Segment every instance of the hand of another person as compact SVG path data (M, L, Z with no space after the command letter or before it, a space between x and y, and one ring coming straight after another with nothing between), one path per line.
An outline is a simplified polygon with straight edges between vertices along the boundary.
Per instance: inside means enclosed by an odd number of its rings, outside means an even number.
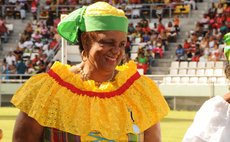
M230 102L230 92L228 93L223 96L224 100L228 102L229 104Z

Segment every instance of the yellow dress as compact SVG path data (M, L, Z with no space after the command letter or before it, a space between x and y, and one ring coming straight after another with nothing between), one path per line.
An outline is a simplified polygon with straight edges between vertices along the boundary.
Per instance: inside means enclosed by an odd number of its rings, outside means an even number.
M152 80L145 76L140 75L137 71L135 63L131 61L121 66L117 66L118 72L113 82L104 82L98 88L93 80L82 81L79 74L75 74L69 71L70 66L56 62L48 72L32 76L14 95L11 101L15 106L36 120L41 126L55 128L65 132L80 136L83 141L89 139L88 134L91 132L98 132L105 138L113 140L127 140L127 134L131 133L136 134L135 130L133 128L133 123L141 130L137 133L142 133L147 129L161 120L169 112L169 108L165 100L161 94L156 84ZM130 112L132 112L133 121L130 117Z

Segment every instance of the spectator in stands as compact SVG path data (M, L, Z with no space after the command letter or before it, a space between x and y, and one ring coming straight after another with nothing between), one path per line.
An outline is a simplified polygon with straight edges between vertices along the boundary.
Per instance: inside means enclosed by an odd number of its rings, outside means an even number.
M39 30L36 31L36 32L32 34L32 37L34 41L40 40L42 37L42 35L41 35Z
M145 55L145 51L141 48L138 53L137 60L137 68L142 69L144 70L144 74L146 74L148 69L148 64L149 66L148 61L147 55L146 57Z
M9 73L14 75L17 74L16 62L14 60L10 66L9 64ZM15 79L18 77L14 76L9 76L10 79Z
M3 59L3 64L1 68L1 74L3 74L5 75L1 78L4 79L9 79L9 76L7 74L11 73L9 71L9 66L6 61L7 60Z
M139 138L140 133L143 133L145 142L160 142L160 120L168 113L169 109L157 86L150 79L145 76L140 76L136 69L136 65L131 61L122 66L116 67L120 62L123 57L127 38L128 21L123 11L119 10L105 2L98 2L87 7L83 7L67 16L58 26L58 30L61 35L70 42L75 43L77 39L80 43L80 50L82 54L83 61L80 65L71 67L60 63L55 63L48 72L31 77L17 92L12 99L12 103L22 110L19 114L14 127L13 141L19 140L31 142L36 141L52 141L55 132L61 134L55 138L55 141L61 141L73 139L80 141L90 141L96 137L108 141L126 141L129 139ZM122 91L120 94L114 93L117 89ZM96 18L92 21L88 22L83 22L93 18ZM77 20L81 17L86 18L81 21ZM81 90L81 92L76 92L76 90ZM88 15L97 15L95 16L86 16ZM114 22L111 22L111 16Z
M220 52L221 52L218 47L218 45L219 44L215 43L213 49L211 49L211 61L219 61L220 56Z
M185 53L184 49L180 43L177 47L176 52L175 50L176 57L176 61L184 61L185 59Z
M22 58L20 59L19 59L18 63L16 65L17 70L17 74L25 74L27 67L24 62Z
M154 55L151 49L147 49L146 52L147 50L146 55L148 61L148 65L153 67L155 65L154 56ZM150 67L149 68L150 70Z
M217 9L214 2L213 4L212 2L211 7L210 9L209 7L208 13L210 16L211 17L215 17L216 13L217 13Z
M161 22L160 20L157 27L157 32L160 33L165 30L165 27Z
M158 42L157 44L156 42L156 46L153 50L153 54L154 53L156 59L163 58L163 56L164 52L162 48L162 43Z
M18 60L22 57L23 53L23 51L17 46L15 50L14 49L13 53L16 58L16 60Z
M219 3L217 7L217 15L221 15L223 13L224 9L223 4L221 3Z
M206 49L204 48L208 47L208 38L207 37L203 37L201 41L200 42L200 48L202 49Z
M23 21L26 17L26 6L23 2L21 5L20 12L20 16Z
M2 36L4 39L5 44L8 40L8 34L9 32L5 24L5 20L2 18L0 18L0 41Z
M175 43L177 34L176 30L171 21L169 21L165 28L166 33L169 41L174 41Z
M17 1L15 6L13 16L14 14L14 19L18 18L17 17L21 18L20 11L22 6L20 2L18 1Z
M135 30L134 25L133 27L133 23L129 23L128 30L129 34L132 34Z
M180 20L178 16L179 15L174 15L173 20L173 24L175 28L177 33L180 31Z
M11 51L10 51L6 57L5 58L6 62L8 65L12 65L14 61L15 62L16 62L16 58Z
M54 17L53 12L49 11L48 17L46 21L46 26L49 27L54 26Z

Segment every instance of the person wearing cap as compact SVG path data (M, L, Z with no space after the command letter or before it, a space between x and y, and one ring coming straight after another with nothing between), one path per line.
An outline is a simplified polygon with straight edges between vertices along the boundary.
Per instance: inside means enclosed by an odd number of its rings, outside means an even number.
M78 42L80 50L82 51L82 62L78 65L72 66L56 62L47 73L43 73L33 76L16 92L11 101L15 106L21 110L17 118L14 129L13 142L34 142L39 141L50 142L69 141L73 142L80 141L130 141L161 142L160 121L169 111L169 107L160 92L157 86L150 78L140 75L137 70L134 61L130 61L121 65L120 63L124 55L127 38L128 21L123 11L116 8L105 2L97 2L89 6L85 6L72 12L62 20L57 29L59 33L63 38L72 43Z
M188 129L184 136L182 142L229 142L230 124L230 92L229 92L222 96L216 96L208 100L204 103L196 114L196 115L192 124ZM230 79L230 63L229 65L230 57L230 33L226 34L225 34L223 39L225 43L224 53L227 60L227 64L225 67L225 74L227 79Z

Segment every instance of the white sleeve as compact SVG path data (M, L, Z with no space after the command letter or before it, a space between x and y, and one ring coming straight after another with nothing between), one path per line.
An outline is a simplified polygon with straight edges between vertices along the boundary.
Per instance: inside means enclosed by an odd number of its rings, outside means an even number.
M183 142L229 142L229 138L230 126L229 120L230 122L230 106L222 97L218 96L215 97L211 99L210 99L204 103L196 114L196 115L192 124L188 129L182 141Z

